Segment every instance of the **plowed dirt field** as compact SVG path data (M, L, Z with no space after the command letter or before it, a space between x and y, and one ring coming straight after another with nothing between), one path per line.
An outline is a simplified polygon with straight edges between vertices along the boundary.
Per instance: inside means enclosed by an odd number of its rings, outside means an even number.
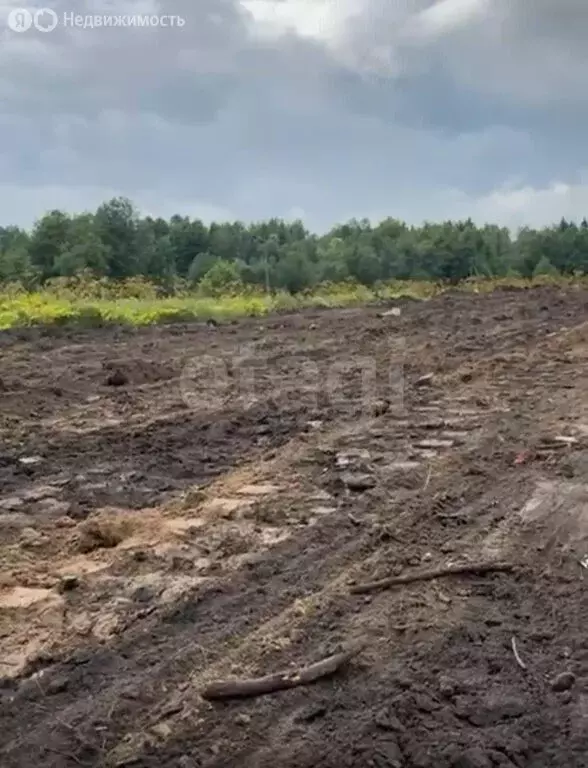
M427 302L397 301L400 314L378 308L315 311L223 324L215 328L194 324L135 330L12 331L0 337L0 765L4 768L230 768L366 768L535 768L588 766L588 292L541 288L480 296L452 293ZM210 702L200 695L212 680L257 677L307 666L358 640L364 649L333 675L309 684L252 698ZM354 584L450 566L501 561L514 565L513 571L455 574L357 594Z

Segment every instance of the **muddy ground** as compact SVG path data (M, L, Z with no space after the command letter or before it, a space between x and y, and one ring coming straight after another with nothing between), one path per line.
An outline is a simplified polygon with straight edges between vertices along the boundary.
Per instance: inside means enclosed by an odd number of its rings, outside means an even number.
M153 329L5 333L0 340L0 761L3 768L226 767L526 768L588 766L588 293L584 292L545 288L480 296L452 294L425 303L398 301L401 313L382 315L382 309L315 311L223 325L179 325ZM366 648L334 676L313 684L247 700L210 704L199 695L210 680L263 675L314 663L354 640L365 640ZM514 562L514 572L448 576L361 595L349 591L352 584L446 565L490 561Z

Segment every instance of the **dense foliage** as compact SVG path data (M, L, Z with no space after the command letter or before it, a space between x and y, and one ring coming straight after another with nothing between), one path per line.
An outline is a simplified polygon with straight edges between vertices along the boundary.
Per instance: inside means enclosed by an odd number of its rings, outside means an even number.
M412 279L457 282L471 276L520 277L555 274L571 275L588 273L588 222L584 219L579 225L563 220L557 225L538 230L522 229L514 238L507 229L492 225L477 227L471 220L414 226L389 218L373 226L368 220L353 220L319 236L308 231L301 221L287 222L277 219L246 225L240 222L206 224L186 217L174 216L169 220L140 217L130 201L119 197L102 204L94 214L69 215L55 209L38 220L30 233L14 226L0 227L0 283L18 283L31 290L52 280L82 273L118 280L141 276L172 292L178 278L198 287L201 294L213 296L225 292L227 288L248 286L296 293L325 282L338 283L348 280L371 287L382 281Z

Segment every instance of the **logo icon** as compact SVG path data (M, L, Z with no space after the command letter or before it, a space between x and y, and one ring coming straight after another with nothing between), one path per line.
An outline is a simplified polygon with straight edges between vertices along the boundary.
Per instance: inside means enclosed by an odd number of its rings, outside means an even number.
M58 16L56 12L49 8L42 8L32 12L25 8L14 9L8 14L7 25L13 31L18 33L27 31L33 27L40 32L45 33L53 31L58 25Z
M28 9L22 8L18 8L10 11L8 15L7 24L10 29L15 32L25 32L30 29L33 23L33 14Z
M54 10L47 8L43 8L36 11L34 15L34 24L37 30L44 33L53 31L58 26L58 18L57 14Z

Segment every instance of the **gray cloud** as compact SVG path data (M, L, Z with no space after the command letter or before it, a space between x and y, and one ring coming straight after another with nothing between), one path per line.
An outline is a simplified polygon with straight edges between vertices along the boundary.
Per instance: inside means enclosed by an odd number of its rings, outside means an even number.
M27 222L58 203L72 209L96 206L100 194L125 194L152 212L169 211L170 202L183 212L208 218L221 215L255 218L303 212L311 226L322 227L351 215L402 215L414 221L452 215L495 215L509 221L508 205L515 206L516 216L550 214L543 202L537 208L531 190L542 200L555 183L569 184L575 198L554 194L553 219L565 213L582 198L583 126L587 117L583 86L588 68L584 39L588 29L588 7L583 0L542 0L402 0L268 0L177 0L159 4L154 0L99 1L46 0L57 13L165 13L186 19L183 28L59 28L45 35L32 29L21 35L1 26L13 4L0 1L0 208L4 220ZM506 183L525 190L517 199L501 192Z

